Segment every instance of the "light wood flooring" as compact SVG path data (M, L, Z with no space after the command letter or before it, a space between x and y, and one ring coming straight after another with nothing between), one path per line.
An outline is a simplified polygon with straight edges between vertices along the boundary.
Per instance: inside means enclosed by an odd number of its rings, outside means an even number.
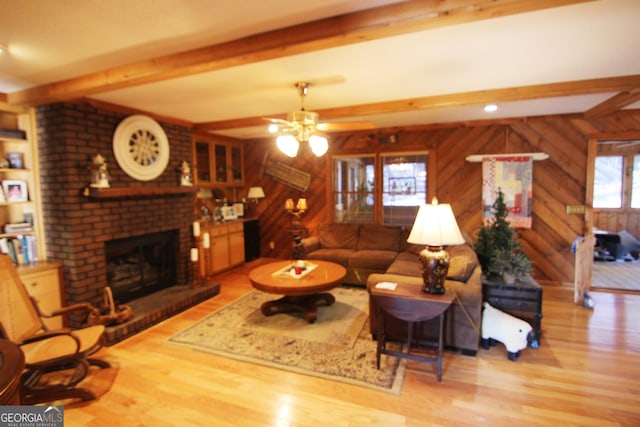
M218 276L222 289L219 295L114 346L102 350L103 356L119 368L111 387L99 400L86 404L73 404L65 407L65 425L70 426L454 426L640 426L640 295L594 292L595 310L589 310L572 303L573 291L566 287L546 286L544 292L541 348L525 349L516 363L507 360L506 351L500 344L473 357L446 352L442 382L438 384L432 365L410 362L401 395L397 396L364 388L227 359L167 344L167 338L252 289L247 277L248 272L259 260ZM93 386L105 387L110 381L93 376Z

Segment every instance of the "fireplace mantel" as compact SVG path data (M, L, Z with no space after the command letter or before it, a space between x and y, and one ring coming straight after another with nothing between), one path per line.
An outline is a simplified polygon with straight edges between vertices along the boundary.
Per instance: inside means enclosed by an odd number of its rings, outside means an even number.
M177 186L175 187L129 187L107 188L99 188L85 187L82 192L82 196L92 199L114 199L119 198L154 197L170 196L188 194L196 194L199 189L195 187Z

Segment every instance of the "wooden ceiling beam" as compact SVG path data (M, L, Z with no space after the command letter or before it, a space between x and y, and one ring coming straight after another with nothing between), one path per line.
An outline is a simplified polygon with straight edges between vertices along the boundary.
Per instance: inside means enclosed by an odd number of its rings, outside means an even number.
M617 94L603 102L595 106L584 113L585 118L593 119L603 117L618 111L625 107L634 103L640 100L640 87L636 87L629 90L625 90Z
M262 33L227 42L133 63L85 75L8 94L8 103L30 106L80 98L103 92L247 64L361 42L453 25L592 1L588 0L455 0L446 2L435 0L413 0L337 16Z
M627 76L545 84L508 88L413 98L401 100L315 110L323 121L348 117L354 117L417 110L457 107L524 100L581 95L598 93L619 92L640 85L640 75ZM286 114L277 113L259 117L251 117L220 121L197 123L193 129L208 132L227 129L267 125L263 117L286 118Z

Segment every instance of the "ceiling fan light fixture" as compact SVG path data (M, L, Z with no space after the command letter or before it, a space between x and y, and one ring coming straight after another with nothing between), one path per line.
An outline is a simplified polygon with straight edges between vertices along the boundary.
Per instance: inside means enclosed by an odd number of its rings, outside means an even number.
M312 151L317 157L323 156L328 150L328 142L326 138L322 136L316 135L311 135L309 139L309 143Z
M277 146L281 152L290 157L294 158L297 154L300 144L296 137L292 135L281 135L277 137L276 142Z

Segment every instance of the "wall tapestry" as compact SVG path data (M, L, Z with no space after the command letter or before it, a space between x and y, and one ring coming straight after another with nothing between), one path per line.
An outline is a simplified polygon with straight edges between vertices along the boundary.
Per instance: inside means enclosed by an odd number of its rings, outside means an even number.
M514 228L531 228L532 222L532 158L528 156L501 157L484 157L482 161L483 181L483 214L485 222L493 217L492 206L496 200L499 188L504 194L504 199L509 212L508 220Z

